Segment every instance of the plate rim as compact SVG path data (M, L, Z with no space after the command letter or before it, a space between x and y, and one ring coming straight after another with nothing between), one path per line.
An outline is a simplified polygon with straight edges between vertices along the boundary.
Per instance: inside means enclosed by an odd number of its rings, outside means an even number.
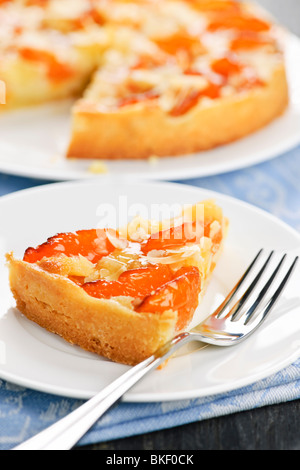
M211 386L210 389L205 388L205 394L199 393L199 388L188 391L181 391L170 394L170 392L139 392L129 391L123 396L122 401L127 402L167 402L212 396L238 389L268 377L277 372L290 365L299 358L300 349L296 348L294 353L280 361L276 365L263 370L260 374L256 373L255 378L251 377L246 377L238 380L238 387L231 383L226 386L223 382L218 386ZM292 227L274 215L254 205L235 197L212 190L196 186L188 185L180 183L166 182L148 180L147 182L143 181L134 181L135 186L145 186L149 187L158 186L164 188L168 187L177 188L185 192L202 193L209 197L217 198L224 201L228 201L231 204L246 208L254 213L259 215L274 223L279 224L282 228L293 236L300 245L300 233ZM82 399L90 398L92 395L92 391L72 390L63 387L59 387L24 378L17 378L16 374L6 373L0 370L0 376L4 379L16 384L22 386L38 391L71 398ZM14 192L0 197L0 207L8 201L17 200L27 194L32 194L42 192L52 192L58 186L62 188L68 188L90 186L92 181L70 181L58 183L51 183ZM120 178L122 184L128 185L134 183L126 178ZM94 180L93 184L99 186L98 181Z
M159 180L153 180L150 178L136 181L133 177L125 175L126 176L119 176L107 175L104 181L101 181L101 184L109 184L118 182L122 184L147 185L168 186L173 187L184 188L187 190L195 191L199 190L211 195L212 198L220 198L228 200L230 202L245 206L250 210L254 211L280 224L284 229L284 227L290 232L300 239L300 233L293 227L272 213L251 203L237 197L204 187L178 182ZM45 192L56 187L69 187L79 185L81 186L95 184L99 185L99 180L95 178L91 180L87 179L63 181L44 183L40 185L30 187L8 193L0 196L0 204L6 201L21 197L24 195L36 192Z

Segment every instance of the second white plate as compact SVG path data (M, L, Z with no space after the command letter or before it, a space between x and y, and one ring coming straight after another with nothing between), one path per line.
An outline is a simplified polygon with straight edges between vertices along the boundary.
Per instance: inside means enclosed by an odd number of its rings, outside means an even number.
M138 178L149 178L157 180L180 180L223 173L242 168L271 159L291 149L300 143L300 40L296 37L289 34L287 43L286 60L288 77L290 89L290 104L286 113L281 117L262 130L248 137L234 143L209 151L182 157L160 159L152 163L145 161L109 161L104 162L109 174L116 175L132 175ZM56 181L75 180L96 177L90 170L92 161L70 161L64 157L70 134L70 103L61 103L13 112L0 116L0 171L11 174Z
M153 209L162 211L161 217L166 216L169 208L176 204L191 204L204 199L214 197L231 222L225 249L203 303L197 313L195 322L213 310L237 280L247 265L260 248L286 251L291 255L300 252L300 235L278 220L264 212L232 198L197 188L167 183L136 183L114 180L101 184L97 182L78 182L49 185L16 193L0 199L0 378L33 389L65 396L80 398L89 398L127 370L126 366L114 363L70 345L60 338L43 330L20 315L14 307L14 301L10 292L4 254L12 250L21 257L28 246L35 246L57 232L104 226L104 222L116 225L123 224L137 212L144 212L144 216L151 215ZM299 268L295 273L282 298L272 315L256 334L240 345L229 349L207 346L191 351L182 351L179 356L171 360L164 369L153 372L126 394L123 400L139 402L166 401L201 397L232 390L264 378L290 364L300 356L300 313Z

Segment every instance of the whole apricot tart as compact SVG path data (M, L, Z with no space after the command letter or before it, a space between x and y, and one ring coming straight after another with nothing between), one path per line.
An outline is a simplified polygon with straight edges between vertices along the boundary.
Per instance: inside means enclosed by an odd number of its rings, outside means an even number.
M151 157L169 157L194 153L229 143L242 138L268 125L287 109L289 97L284 54L284 30L267 14L250 2L233 0L67 0L21 0L17 2L2 0L0 4L0 78L6 85L6 104L1 106L0 110L71 98L76 100L70 111L72 122L66 158L85 159L147 159Z

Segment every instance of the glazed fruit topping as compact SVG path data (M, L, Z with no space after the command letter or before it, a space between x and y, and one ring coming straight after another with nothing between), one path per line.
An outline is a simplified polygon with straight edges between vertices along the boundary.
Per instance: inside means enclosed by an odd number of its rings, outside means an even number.
M212 63L211 67L214 72L227 78L231 75L237 73L241 72L242 67L241 66L237 61L228 57L223 57L221 58L216 60Z
M230 12L234 11L235 12L240 10L240 6L239 5L236 1L230 0L188 0L190 3L194 5L194 7L204 12Z
M172 280L161 286L157 290L146 297L136 310L139 312L158 313L162 313L168 310L177 311L178 313L178 318L176 327L177 331L183 329L190 321L198 304L198 298L201 287L201 281L198 268L190 266L192 267L183 267L176 273L176 277Z
M166 53L172 56L183 53L190 57L194 57L198 55L203 51L203 47L200 41L199 37L190 35L185 32L178 32L171 36L165 37L167 38L158 39L154 42Z
M109 281L102 279L92 282L84 284L83 289L90 295L97 298L109 298L121 296L126 296L143 299L145 297L162 285L173 279L173 273L169 266L161 265L154 265L130 270L123 272L119 277L117 281Z
M45 258L63 254L67 256L76 256L80 255L86 258L93 263L97 263L100 259L115 250L115 246L110 241L107 234L107 231L103 229L94 229L90 230L83 230L72 233L62 233L50 238L44 243L36 248L28 248L25 253L23 260L30 263L35 263Z
M270 45L275 45L274 39L267 37L262 37L261 35L254 32L239 32L236 36L231 42L230 47L232 51L247 50L251 50Z
M221 15L220 20L212 21L209 27L209 31L215 31L221 29L233 29L242 31L259 32L264 32L270 30L270 25L266 21L254 17L246 16L241 14L239 15L225 16Z
M188 90L187 93L183 94L172 109L169 114L174 117L180 116L185 114L197 105L200 99L206 97L212 99L217 99L220 95L220 91L221 87L211 82L209 82L207 86L202 90Z
M19 50L20 56L27 61L33 62L40 63L44 64L48 78L53 81L60 81L65 80L71 78L74 74L74 72L70 66L66 64L59 62L57 58L50 52L42 50L25 47Z
M186 222L180 225L173 227L169 229L163 230L150 236L150 237L142 247L142 253L147 254L154 250L156 251L165 250L175 249L183 246L189 243L195 244L199 243L201 238L208 235L208 230L206 224L204 225L200 222L197 221L193 222Z

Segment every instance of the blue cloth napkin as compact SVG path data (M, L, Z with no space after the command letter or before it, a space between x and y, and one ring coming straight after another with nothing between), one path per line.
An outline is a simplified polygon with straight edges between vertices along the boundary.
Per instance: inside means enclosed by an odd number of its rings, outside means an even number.
M82 439L78 444L83 445L107 441L170 428L194 422L269 405L300 399L300 358L296 363L268 378L246 387L230 392L198 399L157 403L118 403L105 414L102 418ZM54 396L26 389L0 380L0 450L8 450L51 425L83 403L82 401Z
M157 403L126 403L120 402L108 411L104 416L84 437L79 444L84 445L127 437L168 428L264 406L300 399L300 357L296 362L283 370L265 379L251 385L226 393L198 399ZM249 168L220 175L180 182L208 189L244 200L273 214L300 232L300 146L282 156ZM0 380L0 450L8 450L55 422L80 405L82 401L51 395L22 388L13 384ZM42 184L46 182L0 174L0 195Z

